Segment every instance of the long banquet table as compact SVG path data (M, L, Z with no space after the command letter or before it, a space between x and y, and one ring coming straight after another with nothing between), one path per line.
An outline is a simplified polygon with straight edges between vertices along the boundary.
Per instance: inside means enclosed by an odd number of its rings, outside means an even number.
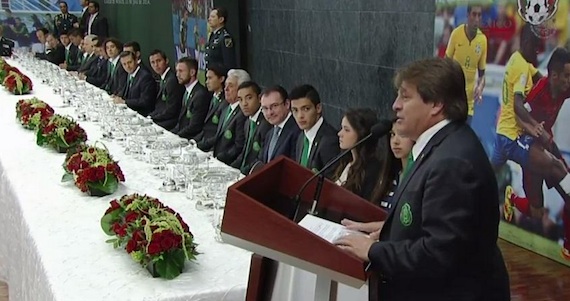
M99 198L87 196L69 183L61 183L63 155L36 145L34 132L25 129L15 120L15 104L19 99L37 97L51 105L57 113L75 116L73 107L62 107L62 100L51 88L43 84L27 70L19 68L34 81L34 90L31 95L15 96L0 88L0 279L8 282L10 301L27 300L35 301L50 300L67 301L94 300L244 300L249 268L250 253L232 246L214 241L215 232L206 212L196 211L193 201L186 199L182 193L163 193L158 190L161 180L151 174L152 166L124 154L121 146L114 142L104 142L113 157L119 161L127 180L114 195ZM195 236L200 254L196 262L187 262L184 272L174 280L164 280L151 277L147 270L135 263L123 249L115 249L105 241L110 238L103 233L100 226L100 219L112 199L134 192L151 195L158 198L181 214ZM103 137L98 125L91 122L79 122L86 131L91 144ZM8 60L10 64L20 68L14 61Z

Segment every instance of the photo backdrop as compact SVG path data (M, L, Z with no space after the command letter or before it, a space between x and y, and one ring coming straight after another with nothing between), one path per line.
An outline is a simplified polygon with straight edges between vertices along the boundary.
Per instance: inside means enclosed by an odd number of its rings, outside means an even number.
M498 118L502 110L508 110L508 99L503 97L506 64L511 56L520 49L520 35L522 26L531 21L536 24L531 26L532 32L539 41L535 48L536 58L534 65L542 75L547 75L546 66L555 47L568 47L569 19L569 0L436 0L436 14L434 32L434 55L444 57L447 49L452 31L468 21L467 4L477 4L483 7L479 28L487 40L487 56L485 72L486 83L481 104L475 104L472 125L491 159L494 152L504 150L504 146L496 144ZM515 155L510 153L505 164L497 168L496 174L499 185L501 221L499 237L569 266L570 258L562 250L570 248L570 214L564 209L569 197L553 188L549 188L543 181L542 189L534 189L523 185L523 168L509 158ZM562 162L567 170L570 157L570 106L565 101L560 108L552 107L550 114L558 114L552 130L554 143L559 151L552 151ZM525 170L528 178L541 176L529 171L528 166ZM467 63L460 60L462 67ZM542 194L543 202L538 200ZM543 109L534 107L535 111Z

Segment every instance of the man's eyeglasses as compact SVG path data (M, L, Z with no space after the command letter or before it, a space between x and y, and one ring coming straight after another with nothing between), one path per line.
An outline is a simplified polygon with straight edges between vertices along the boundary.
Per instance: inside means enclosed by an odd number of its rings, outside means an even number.
M261 110L264 112L273 111L279 107L280 106L284 104L284 102L280 102L282 103L276 103L272 104L268 107L264 106L261 107Z

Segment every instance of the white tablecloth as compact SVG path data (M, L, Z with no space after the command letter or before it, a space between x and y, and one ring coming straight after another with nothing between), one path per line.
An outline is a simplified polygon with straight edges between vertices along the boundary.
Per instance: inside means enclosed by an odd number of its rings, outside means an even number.
M0 278L8 282L10 301L28 300L32 301L53 300L69 301L104 300L244 300L249 268L250 253L226 244L220 244L214 240L214 230L206 212L195 211L194 201L189 201L180 193L162 193L157 189L162 181L150 174L151 166L124 154L121 147L114 143L105 143L114 157L119 161L127 180L114 195L100 198L90 197L80 192L72 183L61 183L63 154L35 145L35 134L21 127L15 120L15 105L18 99L36 96L53 106L56 113L73 116L73 108L61 108L61 99L25 70L21 70L32 77L35 87L32 95L14 96L0 87ZM103 233L100 226L100 219L112 199L133 192L151 195L158 198L181 214L190 227L198 244L198 251L202 253L194 263L187 262L184 273L173 280L153 279L145 269L134 262L123 249L115 249L104 241L110 238ZM96 124L82 121L81 126L87 131L90 143L101 139L101 132Z

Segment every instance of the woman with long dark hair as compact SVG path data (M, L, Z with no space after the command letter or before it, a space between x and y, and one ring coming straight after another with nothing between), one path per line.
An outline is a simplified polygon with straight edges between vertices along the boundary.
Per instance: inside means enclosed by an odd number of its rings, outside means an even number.
M377 183L381 164L377 156L377 141L373 139L368 140L355 148L348 154L342 158L334 174L333 179L337 184L358 195L365 199L372 201L373 190ZM361 139L370 134L371 128L379 121L374 110L363 108L357 109L349 109L342 119L340 131L338 133L340 149L345 150L351 148Z
M414 142L408 138L399 135L392 129L389 136L386 136L385 143L387 149L383 154L383 164L378 183L373 193L372 198L373 201L378 204L389 212L392 207L392 199L393 193L401 178L403 169L407 164L409 155L413 146Z
M373 203L377 204L389 213L393 207L393 194L403 175L402 173L404 168L408 162L408 157L411 152L414 143L411 139L398 135L393 128L389 135L385 139L385 151L383 152L382 167L379 177L376 177L375 188L372 193L371 199ZM384 222L376 222L362 223L345 219L340 222L349 229L370 233L370 237L377 239L382 226Z

